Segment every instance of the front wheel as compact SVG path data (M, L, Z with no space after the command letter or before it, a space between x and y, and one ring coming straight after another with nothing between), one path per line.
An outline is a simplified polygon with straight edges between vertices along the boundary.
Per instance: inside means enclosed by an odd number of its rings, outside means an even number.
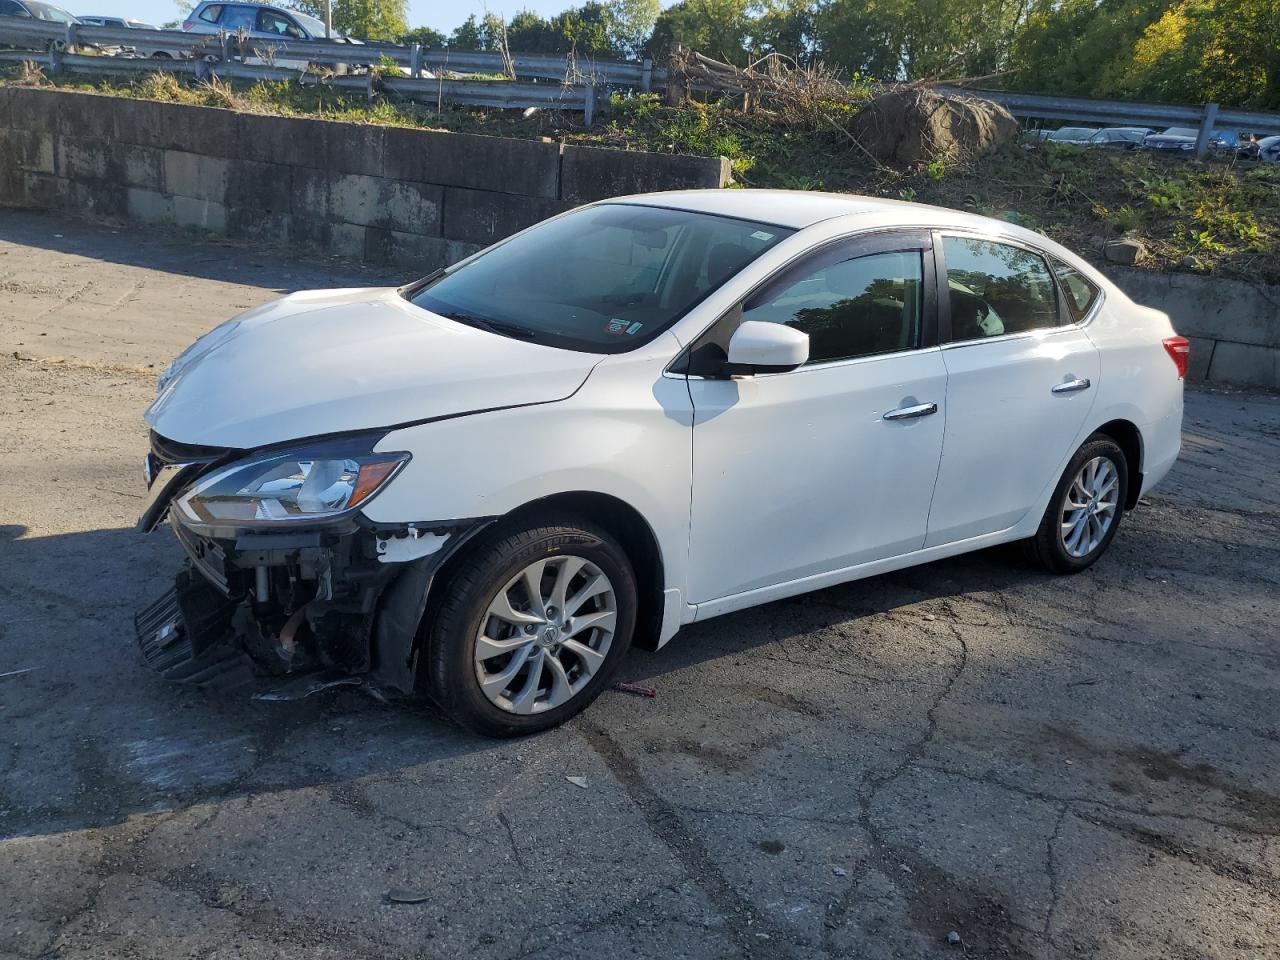
M1037 533L1027 544L1031 557L1055 573L1076 573L1088 568L1100 558L1116 535L1128 494L1128 464L1123 450L1107 436L1094 434L1076 453L1068 464L1055 490Z
M629 559L609 534L586 521L565 519L554 523L503 528L471 545L458 567L439 586L445 596L430 626L428 689L433 700L461 725L488 736L515 736L537 732L562 723L589 705L603 688L630 646L636 618L637 586Z

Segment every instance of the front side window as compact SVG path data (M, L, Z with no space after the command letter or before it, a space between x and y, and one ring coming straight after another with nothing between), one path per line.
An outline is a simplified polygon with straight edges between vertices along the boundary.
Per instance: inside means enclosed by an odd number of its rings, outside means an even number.
M753 300L745 304L741 320L783 323L807 334L810 339L809 364L822 363L911 349L918 345L922 307L922 267L920 251L901 251L872 254L799 269L789 279L767 291L760 303Z
M622 353L653 339L745 266L794 231L776 226L686 211L627 204L607 204L568 214L494 247L463 266L405 292L415 305L456 321L553 346L596 353Z
M14 0L0 0L0 15L27 17L31 16Z
M1100 289L1080 272L1062 262L1054 260L1053 269L1063 289L1068 307L1075 321L1079 322L1089 313L1100 294Z
M210 4L200 11L198 18L203 21L211 23L217 23L223 10L223 5L219 4Z
M1058 321L1055 285L1043 258L1026 249L992 241L946 236L943 241L943 253L947 275L952 341L972 340L1056 326Z
M286 17L273 11L264 9L259 11L257 16L256 31L273 34L283 37L301 38L302 33L296 25Z

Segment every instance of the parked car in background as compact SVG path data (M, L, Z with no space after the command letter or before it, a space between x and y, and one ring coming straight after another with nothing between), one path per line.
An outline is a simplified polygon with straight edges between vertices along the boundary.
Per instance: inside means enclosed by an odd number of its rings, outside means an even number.
M1280 163L1280 136L1269 136L1257 140L1255 145L1257 149L1257 159L1264 163Z
M1090 145L1101 146L1108 149L1121 150L1132 150L1141 147L1145 138L1155 132L1151 128L1139 127L1111 127L1098 130L1089 141Z
M0 0L0 15L30 18L60 24L75 24L81 22L78 18L59 6L38 0Z
M251 41L256 38L280 41L295 40L326 40L324 23L319 19L291 9L260 3L232 2L214 2L203 0L181 23L182 30L193 33L214 34L224 31L232 34L243 32ZM308 61L291 59L286 56L247 56L245 63L267 64L300 71L309 65ZM360 45L360 40L335 33L329 39Z
M124 29L135 29L158 30L163 29L158 25L146 22L140 20L109 16L87 15L80 15L78 19L85 25L112 27Z
M1194 151L1199 132L1196 128L1178 127L1170 127L1160 133L1155 133L1146 137L1143 142L1143 148L1166 152L1189 153ZM1240 139L1239 131L1215 130L1210 133L1209 144L1210 149L1222 151L1234 151Z
M1049 133L1045 138L1046 142L1080 144L1092 143L1092 139L1097 132L1097 128L1074 127L1063 127Z
M162 375L145 418L151 430L144 532L167 520L188 558L172 590L136 618L144 658L168 677L202 683L252 672L294 692L362 677L375 688L425 692L458 722L489 735L528 734L568 720L602 691L632 643L656 649L686 624L822 588L1016 540L1055 573L1081 572L1103 556L1128 510L1169 471L1179 452L1188 345L1164 313L1139 305L1080 257L1036 232L968 213L866 197L768 190L699 190L617 198L569 211L403 287L298 292L233 318L189 347Z
M161 26L139 20L114 16L92 15L81 15L79 19L83 25L138 30L161 30ZM120 46L117 51L120 55L162 59L173 59L175 55L173 49L152 46L144 41L139 44L135 43Z

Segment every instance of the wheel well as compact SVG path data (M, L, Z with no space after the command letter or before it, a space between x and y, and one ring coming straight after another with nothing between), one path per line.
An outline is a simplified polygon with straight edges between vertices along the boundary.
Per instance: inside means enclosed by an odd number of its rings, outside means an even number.
M496 520L494 526L555 516L570 516L588 520L604 529L616 538L630 560L637 579L639 606L633 645L646 650L656 650L663 618L665 579L662 558L656 537L648 523L634 507L613 496L591 492L571 492L558 494L527 503ZM452 571L472 547L466 544L449 556L434 576L422 622L423 629L430 623L440 599L436 585L447 584Z
M1136 506L1141 493L1143 444L1140 432L1132 422L1125 420L1113 420L1099 427L1094 433L1108 436L1118 444L1124 453L1128 466L1128 493L1125 508L1132 509Z

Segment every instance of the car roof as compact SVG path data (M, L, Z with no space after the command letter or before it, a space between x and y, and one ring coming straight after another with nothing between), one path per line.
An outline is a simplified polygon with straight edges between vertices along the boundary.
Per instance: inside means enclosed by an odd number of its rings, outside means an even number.
M615 198L604 202L640 204L730 217L795 229L800 229L835 218L856 218L870 228L885 226L954 228L1020 236L1043 247L1053 243L1043 236L1004 221L952 209L891 199L859 195L772 189L703 189L654 193Z

